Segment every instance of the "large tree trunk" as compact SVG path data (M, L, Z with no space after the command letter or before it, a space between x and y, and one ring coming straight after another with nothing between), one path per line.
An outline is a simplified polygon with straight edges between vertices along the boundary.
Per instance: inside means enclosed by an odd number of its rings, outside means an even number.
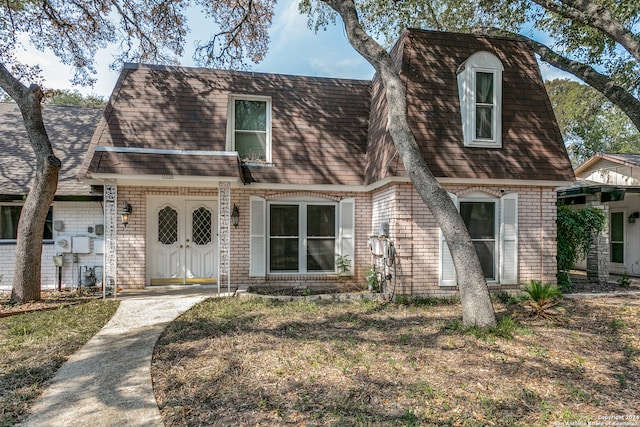
M22 210L18 227L18 232L16 248L16 261L11 300L21 303L39 300L41 295L41 261L43 232L47 215L56 192L61 161L54 155L43 121L41 104L43 93L37 85L33 85L28 88L21 84L4 66L0 64L0 85L17 103L21 111L28 136L36 157L36 173L29 193Z
M406 101L406 91L399 74L388 52L367 34L362 28L358 20L355 4L350 0L322 0L339 13L343 20L349 42L375 69L383 82L388 108L388 129L411 180L416 190L432 213L448 244L456 269L462 306L463 322L465 326L489 327L496 324L495 315L484 275L477 254L465 225L450 197L430 171L419 149L409 125Z

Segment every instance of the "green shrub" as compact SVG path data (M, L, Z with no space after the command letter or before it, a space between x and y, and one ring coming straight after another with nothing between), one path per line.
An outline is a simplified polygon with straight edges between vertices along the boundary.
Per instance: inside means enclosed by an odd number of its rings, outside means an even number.
M345 276L350 272L352 264L351 260L348 255L344 255L336 254L335 256L338 275L341 278Z
M377 269L375 265L371 265L369 270L367 273L366 277L369 291L373 292L377 292L379 289L379 277Z
M564 205L559 205L557 215L557 279L559 287L566 291L571 290L571 283L569 271L574 265L577 260L586 257L589 251L594 235L601 232L604 228L606 223L606 219L603 210L594 207L590 207L579 210L574 210Z
M619 286L623 288L629 288L630 284L631 284L631 280L627 272L625 271L618 281Z

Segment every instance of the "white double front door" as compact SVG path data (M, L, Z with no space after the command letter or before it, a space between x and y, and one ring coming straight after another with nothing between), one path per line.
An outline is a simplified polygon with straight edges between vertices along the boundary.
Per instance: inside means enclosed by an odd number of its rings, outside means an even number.
M148 271L151 285L176 284L214 284L217 276L217 204L215 200L158 196L148 198Z

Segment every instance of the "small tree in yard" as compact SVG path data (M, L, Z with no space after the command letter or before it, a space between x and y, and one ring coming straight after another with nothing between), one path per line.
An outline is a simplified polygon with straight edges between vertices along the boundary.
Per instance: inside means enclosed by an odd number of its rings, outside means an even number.
M569 272L577 260L585 258L588 254L595 235L603 231L606 223L604 212L600 209L593 207L589 207L579 210L575 210L563 205L558 206L557 223L557 255L558 285L562 290L567 290L571 289L571 282Z

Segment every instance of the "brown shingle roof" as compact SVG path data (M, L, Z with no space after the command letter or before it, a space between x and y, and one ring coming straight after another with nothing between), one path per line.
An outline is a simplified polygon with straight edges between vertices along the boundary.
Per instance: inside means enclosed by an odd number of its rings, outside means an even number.
M180 158L171 155L131 154L94 151L95 146L150 150L224 151L227 137L227 105L230 94L270 96L272 100L272 166L244 165L237 177L248 183L359 185L374 183L386 177L406 175L386 128L386 108L380 80L375 77L373 82L177 67L127 65L123 70L80 172L81 177L97 173L141 174L158 175L163 174L226 177L236 172L235 166L222 161L191 156ZM410 124L430 170L439 178L492 179L567 182L575 178L532 51L524 43L510 39L407 29L392 52L407 87ZM482 50L494 53L504 65L502 100L502 149L464 147L456 73L457 67L474 53Z
M198 151L183 153L178 150L153 150L138 152L106 151L96 150L90 168L95 172L107 174L142 175L181 176L211 176L213 171L217 177L241 177L241 171L238 156L233 156L203 151Z
M62 163L62 167L59 178L57 196L83 196L90 195L90 186L79 182L76 176L79 167L103 110L97 108L51 106L45 105L43 109L43 116L47 132L55 153ZM33 178L35 157L26 133L22 116L18 107L15 103L0 103L0 145L2 149L2 155L0 159L0 195L23 195L28 193Z
M215 70L196 68L127 65L123 70L105 113L106 120L99 125L92 142L93 146L214 151L225 151L227 131L227 105L230 94L269 96L272 101L272 165L267 167L251 165L244 167L244 178L251 182L272 182L296 184L362 184L367 134L369 103L369 82L363 81ZM175 168L176 159L166 156L154 159L154 167L143 168L144 159L128 155L119 157L119 171L108 165L109 172L128 173L151 173L155 169L172 169L182 174L225 176L214 164L207 170L198 168L193 156L182 159L182 168ZM81 176L108 171L99 168L104 164L95 157L104 158L106 154L90 151L81 171Z
M406 84L408 97L408 109L413 132L429 167L436 177L449 178L573 181L574 177L564 144L552 111L533 52L524 43L510 39L410 29L405 32L393 52L396 58L402 58L401 74ZM477 51L488 51L496 55L504 65L502 101L502 149L490 149L464 146L456 73L458 66ZM404 174L403 167L382 124L383 117L376 118L373 109L369 148L368 183L396 174ZM384 105L384 101L377 97L381 89L379 81L374 78L372 106Z

